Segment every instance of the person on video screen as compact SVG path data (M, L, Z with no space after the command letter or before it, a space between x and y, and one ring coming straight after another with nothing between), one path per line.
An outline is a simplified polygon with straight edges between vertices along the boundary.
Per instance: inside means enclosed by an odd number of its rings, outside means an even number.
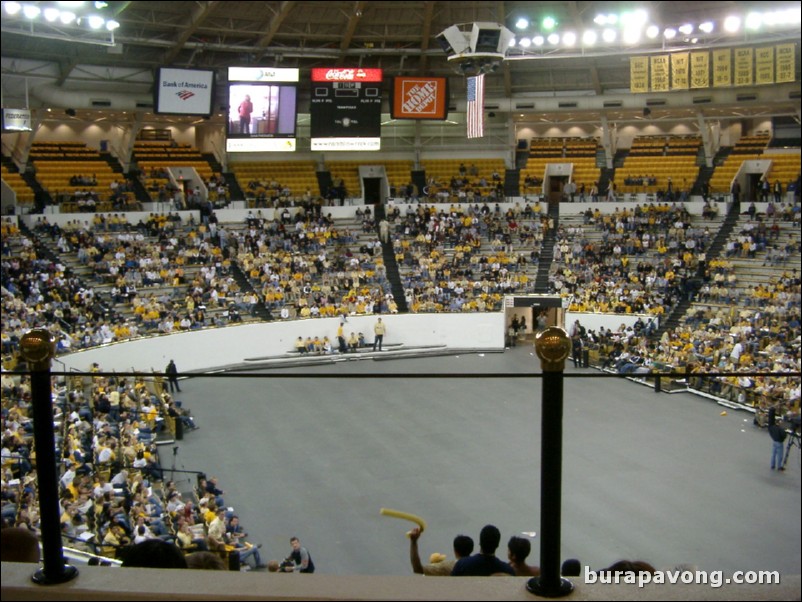
M251 115L253 112L253 104L249 95L246 95L240 106L239 104L238 112L240 120L240 133L245 134L250 134L251 119Z

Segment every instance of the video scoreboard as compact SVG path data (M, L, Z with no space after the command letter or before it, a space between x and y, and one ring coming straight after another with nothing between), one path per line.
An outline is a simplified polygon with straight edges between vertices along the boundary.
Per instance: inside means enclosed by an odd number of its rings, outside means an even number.
M353 151L380 150L382 94L382 70L373 68L314 68L312 72L312 81L310 115L311 119L311 150L349 150Z

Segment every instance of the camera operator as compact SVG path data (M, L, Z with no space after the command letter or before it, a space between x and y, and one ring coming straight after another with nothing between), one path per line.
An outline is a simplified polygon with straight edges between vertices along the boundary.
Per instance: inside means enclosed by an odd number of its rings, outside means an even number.
M796 446L802 450L802 415L798 412L794 413L790 412L785 415L784 420L790 427L791 430L790 437L786 446L785 455L783 462L783 469L787 463L792 447Z

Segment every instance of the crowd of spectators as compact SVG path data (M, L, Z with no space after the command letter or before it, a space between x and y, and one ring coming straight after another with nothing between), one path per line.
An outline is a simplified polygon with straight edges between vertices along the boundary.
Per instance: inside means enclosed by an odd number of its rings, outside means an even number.
M656 177L647 175L645 176L627 176L624 180L624 185L635 186L656 186L658 182Z
M98 211L132 211L141 209L141 205L135 198L133 186L127 179L119 180L115 179L110 182L108 192L97 189L98 183L95 175L90 176L78 174L70 177L69 183L73 190L57 192L52 192L55 201L62 206L63 210L68 212L91 213Z
M4 356L16 352L22 333L40 325L54 330L62 351L138 336L145 332L164 332L210 324L201 307L231 307L250 314L254 305L251 293L241 294L230 278L231 262L236 260L259 286L254 297L281 311L293 303L301 318L392 309L378 241L342 227L309 206L289 207L272 221L251 213L242 229L215 223L182 223L177 215L155 215L132 226L124 214L101 215L57 227L40 218L34 227L37 237L24 236L10 220L2 222L2 343ZM781 373L800 371L800 279L798 269L788 263L800 254L798 206L781 207L742 219L720 258L705 258L713 224L697 224L681 205L653 204L603 214L589 209L578 222L558 229L551 278L555 291L571 296L573 310L661 315L682 297L695 302L680 327L655 337L652 321L640 320L631 327L582 331L583 345L598 353L601 366L624 374L643 375L656 370L686 370L690 386L715 396L760 408L779 407L783 413L800 402L800 382ZM60 388L54 408L62 460L59 501L63 534L72 545L114 557L125 545L154 538L168 540L187 551L209 551L221 558L232 552L261 566L255 545L239 547L239 538L209 536L213 521L222 521L224 535L238 525L216 486L201 485L196 499L187 501L165 474L152 439L159 426L183 417L171 395L151 391L143 381L95 376L89 388ZM535 204L509 209L476 204L437 211L424 205L389 211L397 260L410 271L402 275L414 311L497 309L503 293L526 283L519 267L536 261L549 221ZM3 523L36 531L39 519L30 420L30 384L27 377L2 374L2 513ZM95 282L81 281L47 251L46 242L90 268ZM745 285L737 260L771 268L763 282ZM330 340L318 337L296 343L299 353L334 353ZM142 295L143 289L165 286L181 292ZM349 351L364 346L364 338L353 334L346 344ZM111 285L107 297L96 292L103 284ZM132 316L123 317L119 305L131 307ZM776 373L770 376L749 375L756 370ZM744 373L721 378L716 372Z
M688 379L690 386L717 397L762 409L779 405L785 413L799 401L799 382L780 373L800 371L800 280L797 268L788 262L801 251L792 210L773 218L770 228L766 223L768 216L752 215L741 219L725 248L724 257L697 262L682 287L676 287L675 294L686 296L693 303L679 327L665 331L659 339L652 337L653 331L640 321L633 327L583 333L583 346L598 352L601 367L622 373L647 374L654 370L685 371L696 376ZM634 275L619 269L615 298L626 291ZM745 373L741 375L705 378L703 375L718 372ZM747 281L748 267L743 267L744 262L762 275ZM747 374L756 370L781 374L755 377ZM596 277L595 282L610 281L611 275L607 272L603 277ZM584 293L588 287L575 284Z
M338 227L330 215L321 215L312 204L286 208L271 220L265 219L259 211L246 217L246 227L232 234L238 265L248 277L259 297L268 309L277 312L283 319L291 316L290 307L299 318L397 312L397 306L390 292L380 242L373 231L360 233L346 226Z
M199 476L198 485L190 494L182 493L173 480L166 479L156 443L157 434L161 431L176 433L176 420L192 430L197 428L192 417L162 386L161 379L129 378L103 375L99 365L93 363L91 384L87 385L78 377L56 387L53 415L59 453L59 513L64 546L88 553L127 561L129 546L153 540L166 542L186 552L211 551L220 559L223 568L229 565L229 556L235 554L243 565L251 558L255 568L264 568L257 550L262 546L249 543L238 517L227 503L216 479ZM16 527L38 536L40 529L32 432L30 378L4 372L2 378L2 527Z
M318 210L323 201L321 197L313 195L311 189L307 189L300 195L294 194L289 186L281 184L277 179L268 176L248 181L244 191L246 198L257 208L270 208L291 207L297 204L303 204L307 206L314 203L318 206Z
M299 336L295 343L294 350L300 354L317 355L330 355L340 353L354 353L367 346L363 332L356 333L352 331L347 338L343 332L342 342L338 340L338 337L318 336L313 337L309 336L305 339Z
M538 262L542 240L549 227L549 219L540 213L540 205L518 204L503 212L498 204L453 204L446 210L424 205L408 206L404 215L397 211L390 211L389 220L394 230L393 247L400 270L408 306L415 312L464 311L497 311L504 294L515 292L531 292L533 284L527 269Z
M95 552L117 535L125 542L133 540L141 525L151 534L167 534L161 509L150 482L163 479L163 471L152 439L159 422L163 423L174 403L168 396L158 397L148 392L143 382L94 376L90 387L62 386L58 388L53 408L60 459L59 506L62 532L66 545ZM22 526L33 531L39 531L38 514L32 503L35 497L35 474L29 460L34 454L30 413L31 398L29 377L5 374L3 380L3 517L5 525Z
M644 313L662 315L671 311L672 307L698 284L696 278L700 265L704 266L706 250L714 237L709 228L696 225L682 204L650 204L642 207L638 204L632 209L625 208L606 214L589 209L584 213L583 224L560 228L554 248L553 262L549 279L553 292L571 299L569 309L573 311L594 311L606 313Z
M427 182L423 197L430 202L483 203L495 203L504 200L505 196L503 184L500 177L488 179L484 177L478 177L471 179L462 173L461 175L452 176L448 183L441 182L432 177ZM403 197L408 200L419 200L420 196L415 193L415 186L408 185L402 188Z
M355 216L363 231L322 214L316 202L283 208L270 220L251 212L243 226L218 224L213 212L206 223L182 222L177 214L154 214L132 226L124 214L96 215L89 221L74 220L59 228L40 217L34 227L37 237L22 236L9 220L3 222L3 352L7 356L15 353L22 332L41 325L51 328L62 352L140 336L236 323L256 314L262 303L281 319L396 312L371 214L361 208ZM550 278L554 292L569 297L571 310L665 316L680 299L744 308L760 315L765 329L776 326L799 306L794 273L756 285L742 286L734 260L753 260L771 268L782 267L799 254L799 205L768 206L762 215L746 212L720 258L706 258L716 224L691 218L682 204L653 203L603 214L598 208L585 211L580 222L565 222L557 232ZM403 209L389 204L388 219L406 298L412 311L490 311L499 309L505 292L531 292L532 278L528 268L538 263L542 241L551 224L538 204L525 203L503 210L497 204L478 203L439 209L419 203ZM726 317L721 307L695 310L687 318L696 347L705 343L706 320ZM67 256L72 254L93 273L90 280L72 275L48 246ZM231 274L234 261L249 276L255 291L242 291ZM662 345L660 363L680 364L676 347Z
M454 174L446 179L440 179L433 175L428 177L422 190L412 181L402 185L390 185L390 197L403 199L408 202L420 202L443 203L447 202L462 203L496 203L504 200L505 193L501 175L495 170L488 175L480 174L479 168L474 164L467 166L463 162Z
M241 312L251 312L251 305L231 274L232 264L220 244L226 237L222 226L218 229L189 221L183 224L177 214L154 214L132 226L122 214L96 216L91 222L74 220L61 227L49 223L45 217L39 218L34 227L35 237L31 238L15 232L13 237L4 238L2 306L4 311L3 347L12 352L21 333L30 328L44 326L51 328L62 352L155 333L216 326L242 321ZM80 277L66 268L56 255L74 257L92 275Z
M140 173L139 178L149 195L152 201L165 205L176 211L201 209L208 202L214 210L228 206L230 199L229 186L224 175L215 172L207 179L203 180L203 190L200 185L190 186L184 186L182 182L175 183L170 178L170 174L165 168L153 167L148 172Z

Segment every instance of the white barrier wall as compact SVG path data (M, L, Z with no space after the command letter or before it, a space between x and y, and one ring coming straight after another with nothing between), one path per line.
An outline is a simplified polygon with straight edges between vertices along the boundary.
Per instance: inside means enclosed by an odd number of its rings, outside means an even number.
M413 210L417 210L420 206L432 208L437 212L444 211L447 215L452 207L457 207L464 211L469 207L477 206L481 208L485 204L493 211L496 205L499 206L501 214L504 215L508 209L514 209L517 203L519 209L523 209L528 204L533 207L538 202L535 198L527 200L525 197L509 197L514 200L510 202L484 203L477 201L473 203L463 202L465 203L434 202L422 201L419 203L409 203L402 199L388 199L387 208L392 209L397 206L403 217L406 213L407 209L411 206ZM545 214L549 208L547 202L540 201L540 213Z
M151 212L145 211L128 212L118 211L116 212L92 213L48 213L44 215L38 214L28 214L20 216L20 220L26 224L29 228L33 229L40 221L44 220L51 225L58 225L61 229L67 224L71 222L76 222L89 228L92 227L94 216L101 215L108 217L112 215L124 215L131 226L136 226L140 220L146 223L149 217L153 214L171 213L179 215L184 223L187 221L192 214L196 223L200 223L200 215L199 211L155 211Z
M248 360L282 355L292 351L298 337L328 336L334 342L339 324L339 318L327 318L253 324L159 336L127 342L122 342L58 357L53 369L58 370L62 361L70 369L85 371L96 361L103 370L132 371L163 371L170 359L175 360L181 372L207 370L244 363ZM380 316L387 327L383 345L403 344L407 346L444 346L456 349L475 348L489 350L504 350L504 315L500 313L468 314L420 314L356 316L349 317L343 328L347 338L351 332L364 333L367 342L372 343L374 325Z
M584 213L589 208L608 215L622 208L634 209L637 204L646 205L650 203L644 194L643 198L636 201L569 203L560 203L560 215L576 215ZM29 227L33 227L37 220L44 218L51 224L62 226L69 222L85 222L91 225L95 213L71 213L67 214L49 213L45 215L25 215L20 217ZM264 209L220 209L214 211L220 223L242 223L250 212L271 221L275 212L281 213L284 209L262 208ZM407 203L399 199L388 199L387 208L398 207L402 216L406 214L407 207L411 205L414 210L421 206L430 207L438 212L443 211L447 213L452 206L452 203ZM172 211L162 210L135 212L125 212L129 223L135 225L141 218L144 222L153 213L178 213L184 222L192 213L196 222L200 222L199 211ZM360 204L341 206L323 206L321 210L324 215L330 215L335 219L353 219L357 209L366 207ZM527 203L534 206L537 201L520 197L513 197L513 202L498 202L502 215L517 204L522 209ZM700 200L685 202L685 207L691 215L701 215L705 204ZM728 203L716 203L719 208L719 215L725 215L728 208ZM767 203L756 203L757 211L764 214ZM544 214L548 211L548 203L540 201L540 212ZM455 203L457 207L467 208L468 203ZM748 204L742 203L741 211L745 211ZM488 203L489 208L494 209L496 203ZM293 215L297 208L289 207L290 211ZM484 203L472 203L481 207ZM119 212L108 212L106 216Z
M39 220L46 219L49 224L55 224L61 227L70 222L77 222L91 226L95 215L104 215L123 214L127 217L128 223L134 226L141 220L147 222L148 217L153 214L171 213L179 215L184 223L192 214L196 223L200 224L200 212L196 210L171 211L166 206L164 210L155 209L151 211L131 212L79 213L48 213L44 215L29 214L20 217L28 227L33 228ZM284 209L263 208L264 209L222 209L214 210L220 224L244 222L249 213L271 221L277 211L280 216ZM323 206L321 210L323 215L330 215L335 219L350 219L355 217L356 210L364 205L354 206ZM289 210L292 215L298 210L294 207L290 207Z
M639 204L643 206L655 201L651 201L647 200L646 195L635 195L639 198L635 200L620 200L615 202L599 201L601 202L569 203L564 202L560 204L560 215L573 215L582 214L590 208L594 213L597 209L603 214L611 214L620 209L625 209L634 210L635 206ZM684 206L690 215L701 216L704 207L704 203L700 197L692 197L699 200L692 200L684 203ZM713 204L718 205L718 211L720 216L726 215L728 207L728 203L720 203L713 201Z

